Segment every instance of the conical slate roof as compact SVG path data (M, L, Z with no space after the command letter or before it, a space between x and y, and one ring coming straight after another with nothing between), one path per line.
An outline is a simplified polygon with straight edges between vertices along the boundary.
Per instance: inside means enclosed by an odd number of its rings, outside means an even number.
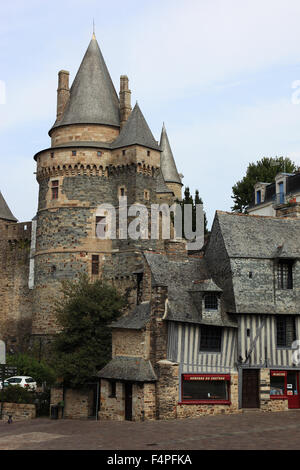
M161 168L164 179L166 182L170 182L181 183L181 179L178 173L175 162L170 145L167 134L166 129L164 124L163 126L161 135L160 146L162 152L161 155Z
M15 222L17 222L17 220L13 215L8 206L0 190L0 219L3 219Z
M138 105L137 102L129 117L127 121L123 127L119 135L110 147L114 148L118 148L137 144L157 150L160 150L158 145L154 138L152 133Z
M92 40L91 40L76 76L70 90L70 98L60 121L56 121L52 129L60 126L74 124L100 124L116 126L120 126L119 101L117 94L100 49L97 41L94 35Z

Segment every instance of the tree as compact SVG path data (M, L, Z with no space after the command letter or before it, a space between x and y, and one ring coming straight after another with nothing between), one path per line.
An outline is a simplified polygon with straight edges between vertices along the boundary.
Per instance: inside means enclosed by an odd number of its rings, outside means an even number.
M203 204L202 198L200 198L198 189L195 192L195 198L190 194L190 190L189 187L185 187L183 200L180 203L182 210L182 225L184 228L184 207L187 203L188 204L192 205L192 230L195 231L196 229L196 205L199 204ZM208 233L207 224L207 219L205 211L204 212L204 233L206 234Z
M255 163L249 163L246 173L243 179L239 181L232 187L234 204L232 209L241 212L245 212L248 205L253 201L254 189L254 185L258 182L262 182L269 183L273 182L276 175L281 172L292 173L296 170L296 165L288 158L281 157L269 158L265 157Z
M37 359L27 354L18 353L20 354L15 354L7 356L7 363L8 365L17 367L18 374L30 376L34 378L38 385L42 385L45 381L48 385L52 385L55 381L56 377L54 371L49 365L42 361L39 362Z
M120 316L122 309L125 305L125 301L118 293L116 289L100 280L90 283L87 276L82 276L79 281L62 281L62 299L58 303L56 309L58 323L62 327L62 331L56 336L53 346L55 369L58 377L62 377L65 385L72 387L83 385L94 378L96 373L111 359L111 331L109 324Z

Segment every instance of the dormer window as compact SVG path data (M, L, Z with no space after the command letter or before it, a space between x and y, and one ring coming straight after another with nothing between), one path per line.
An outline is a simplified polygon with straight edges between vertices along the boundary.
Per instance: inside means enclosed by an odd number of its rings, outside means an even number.
M293 262L289 260L287 261L279 261L277 265L277 288L280 289L293 289Z
M205 310L218 310L218 298L217 294L213 293L208 293L210 294L206 294L204 298L204 302Z

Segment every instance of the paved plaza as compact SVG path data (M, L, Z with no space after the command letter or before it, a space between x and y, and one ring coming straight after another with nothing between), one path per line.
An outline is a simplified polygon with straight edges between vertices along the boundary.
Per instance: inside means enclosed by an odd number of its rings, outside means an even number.
M153 451L160 450L261 450L300 449L300 411L295 410L285 412L263 413L254 411L235 415L206 416L201 418L166 421L142 422L127 422L63 420L51 420L44 417L29 421L8 423L0 421L0 450L149 450Z

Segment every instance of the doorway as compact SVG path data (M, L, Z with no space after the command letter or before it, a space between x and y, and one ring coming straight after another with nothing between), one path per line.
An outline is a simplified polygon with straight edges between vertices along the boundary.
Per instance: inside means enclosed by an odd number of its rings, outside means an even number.
M259 369L242 369L242 408L260 408L259 393Z
M133 421L132 420L132 383L129 383L125 382L125 420Z

